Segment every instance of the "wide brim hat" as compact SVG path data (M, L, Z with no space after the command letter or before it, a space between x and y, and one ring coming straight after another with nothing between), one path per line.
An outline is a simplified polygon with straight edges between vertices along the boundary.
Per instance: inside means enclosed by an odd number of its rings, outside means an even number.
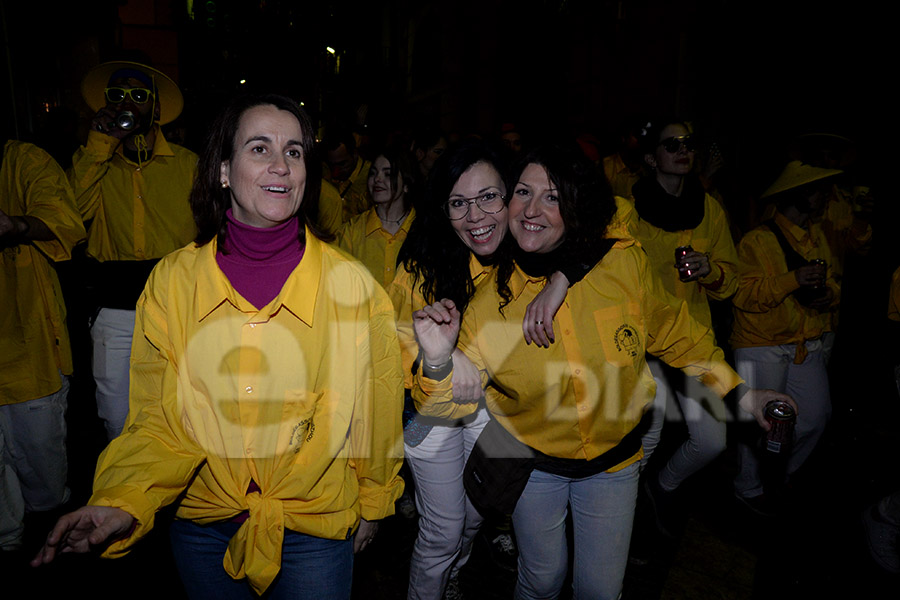
M843 170L816 167L799 161L791 161L786 166L774 183L761 195L761 199L767 197L817 181L843 173Z
M83 97L90 108L95 112L106 106L105 90L112 75L119 70L135 70L140 71L149 76L155 82L160 108L159 124L164 125L173 121L179 116L182 111L184 102L182 94L176 83L169 77L157 69L139 63L127 61L113 61L98 65L89 71L82 81L81 88Z

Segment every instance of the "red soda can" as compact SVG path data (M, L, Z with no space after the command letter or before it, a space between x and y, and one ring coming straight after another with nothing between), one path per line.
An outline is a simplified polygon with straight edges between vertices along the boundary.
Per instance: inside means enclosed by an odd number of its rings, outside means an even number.
M796 419L796 413L792 406L786 402L780 401L772 401L766 405L765 412L765 418L771 427L766 436L766 450L777 454L787 450L791 444L794 426Z
M680 280L685 281L691 277L693 273L690 269L684 267L683 264L684 259L687 253L693 252L692 246L688 245L684 246L680 246L675 249L675 263L678 270Z

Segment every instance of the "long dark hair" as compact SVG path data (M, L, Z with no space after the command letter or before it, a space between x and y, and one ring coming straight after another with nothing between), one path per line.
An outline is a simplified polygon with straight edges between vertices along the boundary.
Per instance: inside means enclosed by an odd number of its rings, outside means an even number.
M565 238L558 251L556 269L566 266L590 261L616 212L616 206L611 187L602 171L595 165L574 145L546 144L530 150L513 168L509 182L511 202L515 202L513 191L520 176L528 165L535 164L544 167L557 191L560 212L565 226Z
M384 157L390 165L390 180L392 192L395 198L400 186L400 180L407 189L404 195L403 202L404 211L408 211L413 204L414 199L420 195L422 177L415 165L414 159L407 150L396 145L392 145L384 148L376 153L375 158L372 162L372 169L378 157Z
M218 116L212 125L199 161L198 170L190 196L190 204L198 230L195 242L199 247L217 238L219 248L224 248L226 233L226 212L231 206L231 189L221 187L221 164L233 158L234 142L241 118L246 111L259 105L269 105L292 114L300 124L302 136L301 144L306 172L306 180L303 199L296 217L301 222L300 235L302 241L304 234L303 224L318 238L328 241L331 237L316 228L315 219L321 183L321 163L315 151L315 137L310 119L297 102L284 96L272 94L260 95L249 94L240 96L231 101Z
M446 298L452 299L460 311L464 312L475 291L469 268L471 250L460 240L443 209L453 187L462 175L475 164L483 162L492 166L503 178L504 170L500 156L494 148L481 139L464 140L446 151L435 163L429 176L425 194L415 200L416 217L397 259L413 277L413 289L418 285L420 293L430 303ZM493 257L479 257L479 261L496 263L506 281L513 265L509 258L509 240L505 239ZM505 285L500 294L507 303L512 296Z

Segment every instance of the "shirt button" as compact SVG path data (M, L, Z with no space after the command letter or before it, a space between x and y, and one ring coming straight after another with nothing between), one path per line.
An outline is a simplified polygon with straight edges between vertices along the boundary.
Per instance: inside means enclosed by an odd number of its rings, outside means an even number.
M571 330L567 329L563 332L567 335L570 335L571 334Z
M248 386L245 388L245 392L248 394L251 394L253 390L252 386Z
M138 200L139 199L142 199L142 195L137 195Z
M252 450L249 448L248 447L245 451L245 452L248 456L251 455L252 455Z
M142 171L141 170L141 167L137 167L135 170L138 172Z
M255 328L257 324L253 323L249 324L250 328Z
M577 369L573 372L577 375L580 375L581 373L581 369Z

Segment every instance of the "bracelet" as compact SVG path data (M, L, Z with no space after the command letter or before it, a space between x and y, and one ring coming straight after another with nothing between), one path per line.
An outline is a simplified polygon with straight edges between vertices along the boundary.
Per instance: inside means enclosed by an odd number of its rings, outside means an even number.
M423 357L423 374L430 379L439 381L445 379L453 370L452 354L444 363L437 365L428 364Z

